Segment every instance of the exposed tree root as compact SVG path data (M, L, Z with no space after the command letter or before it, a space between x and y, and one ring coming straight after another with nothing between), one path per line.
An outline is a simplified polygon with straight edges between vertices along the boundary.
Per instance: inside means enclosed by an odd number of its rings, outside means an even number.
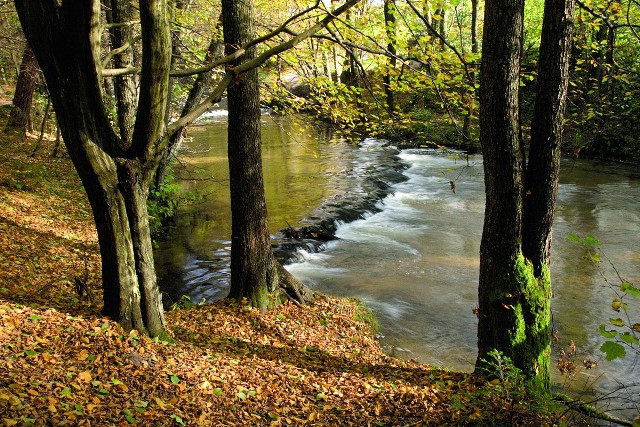
M286 297L295 304L301 306L299 305L309 304L315 301L316 297L316 293L307 287L290 273L279 263L277 263L279 288Z

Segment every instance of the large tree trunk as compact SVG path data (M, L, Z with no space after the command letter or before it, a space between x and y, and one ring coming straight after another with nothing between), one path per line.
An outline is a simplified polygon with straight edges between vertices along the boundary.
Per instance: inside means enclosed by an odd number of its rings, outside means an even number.
M5 132L16 130L20 132L22 136L26 135L27 130L30 126L30 112L39 69L38 62L28 42L24 49L22 60L12 103L13 105L6 125Z
M549 359L551 340L550 310L551 288L549 267L552 235L552 225L556 203L559 173L563 123L568 84L569 67L573 29L573 17L575 6L575 0L546 0L540 51L537 92L532 123L529 157L525 175L525 189L522 246L523 255L532 265L535 278L530 289L525 314L525 320L529 337L526 346L526 353L533 355L538 354L537 362L538 376L548 379L550 375Z
M546 0L545 11L541 43L536 97L531 128L531 139L528 162L525 177L525 185L523 241L523 255L533 263L537 277L541 275L543 269L548 268L551 247L552 225L556 201L560 163L563 121L568 85L569 63L573 31L573 17L575 6L575 0L556 1Z
M131 144L121 140L112 128L102 100L99 54L100 42L100 3L96 0L66 0L60 7L55 0L30 1L16 0L16 6L25 34L42 66L67 149L82 181L92 207L98 233L103 268L104 312L129 329L134 328L155 337L163 332L163 310L155 276L146 205L148 186L157 165L157 151L163 147L164 115L170 56L170 41L165 7L160 0L141 2L140 9L144 43L139 106Z
M524 167L519 133L518 98L520 40L522 28L522 2L518 0L497 0L485 6L486 13L481 76L481 140L484 156L487 202L481 249L479 300L478 353L477 368L484 368L488 351L496 349L505 353L526 376L537 378L544 387L550 386L550 302L551 294L549 264L552 223L557 191L563 118L567 89L575 0L546 0L540 53L539 78L532 127L529 163L523 180L522 172Z
M476 366L480 368L484 366L483 359L488 359L488 353L494 349L502 352L513 360L516 365L530 373L533 368L530 354L523 354L520 349L527 339L523 308L528 283L525 264L520 249L522 218L522 157L519 122L518 95L524 0L491 0L486 2L480 89L480 139L484 160L486 203L484 224L480 252L478 350Z
M246 298L250 304L263 310L276 305L284 294L298 302L308 302L313 295L279 265L273 254L271 246L262 170L259 93L257 68L237 75L228 88L229 119L228 128L228 149L232 219L231 284L230 297L238 299ZM223 18L224 38L229 53L251 40L254 35L253 10L253 0L223 0ZM249 48L245 54L243 62L251 60L255 55L255 48Z

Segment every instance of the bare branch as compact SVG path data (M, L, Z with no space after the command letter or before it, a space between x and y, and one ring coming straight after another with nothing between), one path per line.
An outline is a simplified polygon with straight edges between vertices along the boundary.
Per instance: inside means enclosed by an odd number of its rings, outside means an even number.
M140 73L140 68L138 67L126 67L128 68L107 69L103 69L101 73L103 77L112 77L125 75L136 74Z
M115 49L110 50L105 56L102 61L102 66L105 68L114 56L122 53L131 48L131 46L143 37L139 35L134 38L123 45Z
M131 25L139 24L141 20L134 20L126 22L111 23L107 23L102 25L103 27L108 29L109 28L119 27Z

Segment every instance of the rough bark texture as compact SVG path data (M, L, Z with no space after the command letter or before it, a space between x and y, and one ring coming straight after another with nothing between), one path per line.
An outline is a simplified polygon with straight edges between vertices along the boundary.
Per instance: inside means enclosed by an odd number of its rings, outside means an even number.
M13 105L6 125L5 132L13 130L19 130L24 136L30 125L30 112L39 69L38 62L29 44L27 43L24 50L17 81L12 104Z
M467 113L464 117L462 135L463 133L464 146L469 147L471 146L471 127L475 112L476 96L475 87L477 78L476 73L477 63L475 58L474 61L469 72L469 82L470 88L465 95L466 99L465 101L467 105L466 109ZM471 0L471 25L470 29L471 45L471 50L475 57L479 52L479 49L477 37L478 27L478 0Z
M525 175L525 186L522 249L524 257L531 262L535 279L532 283L533 287L529 294L537 299L529 298L525 319L529 335L536 338L527 343L526 353L539 354L537 362L538 375L548 379L550 372L548 357L551 343L550 324L551 313L550 308L551 288L549 268L552 234L552 226L557 196L564 112L566 102L575 5L575 0L546 0L540 52L537 93L531 130L531 138L528 163Z
M484 158L486 202L484 222L480 253L478 351L477 366L482 366L482 361L492 349L496 349L513 358L517 354L515 350L525 339L519 302L522 296L522 286L514 279L517 261L520 255L520 244L522 220L522 156L520 148L518 97L521 42L524 0L490 0L485 4L485 23L483 37L484 52L481 65L480 100L480 140Z
M518 109L519 64L522 28L523 4L521 0L495 0L485 6L484 50L481 69L480 110L481 141L484 157L486 194L487 198L480 258L478 349L477 367L482 368L488 352L494 349L504 352L526 376L539 379L541 385L548 387L550 383L550 305L551 291L549 269L551 226L556 198L563 113L566 95L574 0L546 2L540 56L539 83L532 129L529 165L524 177Z
M103 266L104 312L128 329L137 329L152 336L163 333L163 311L154 269L146 203L148 184L157 162L154 152L162 143L164 103L168 77L170 47L165 9L162 2L150 0L140 4L142 27L147 37L143 48L142 87L132 148L125 145L111 127L102 99L99 59L100 35L100 3L96 0L65 0L60 6L56 0L31 1L16 0L16 7L25 33L42 67L67 149L87 192L96 223Z
M272 251L268 223L262 169L259 94L257 69L251 69L236 76L228 88L229 132L228 144L232 221L231 270L231 288L229 296L238 299L246 298L250 304L263 310L278 303L282 290L297 302L306 302L312 295L277 263ZM253 0L223 0L223 19L224 37L228 54L254 37ZM255 57L255 49L251 48L244 54L243 63Z
M117 107L117 119L119 134L122 140L127 143L131 143L133 129L135 121L135 110L137 98L137 85L135 73L130 75L118 76L114 77L114 88ZM110 13L106 13L112 23L123 24L133 21L133 6L130 0L110 0ZM113 49L119 48L133 42L133 33L131 25L116 25L109 29ZM133 46L123 52L114 56L113 61L114 68L126 68L134 65Z
M547 0L541 41L537 92L531 129L531 138L527 168L525 176L525 209L523 233L523 255L534 264L536 275L540 275L543 267L549 265L552 231L552 223L556 201L560 163L563 120L567 94L569 67L573 29L573 17L576 0L556 1Z
M383 77L383 84L386 96L387 104L387 108L390 114L393 114L395 107L395 95L392 86L392 77L394 74L397 60L395 54L396 56L396 5L395 0L385 0L383 9L384 13L385 27L387 39L387 50L390 55L387 62L387 69Z

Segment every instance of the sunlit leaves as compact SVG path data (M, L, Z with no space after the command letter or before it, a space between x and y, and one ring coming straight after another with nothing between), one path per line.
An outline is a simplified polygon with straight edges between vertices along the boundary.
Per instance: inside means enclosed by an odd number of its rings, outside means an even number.
M633 296L638 297L640 298L640 289L639 289L632 284L628 282L623 282L621 285L621 290L626 293Z

